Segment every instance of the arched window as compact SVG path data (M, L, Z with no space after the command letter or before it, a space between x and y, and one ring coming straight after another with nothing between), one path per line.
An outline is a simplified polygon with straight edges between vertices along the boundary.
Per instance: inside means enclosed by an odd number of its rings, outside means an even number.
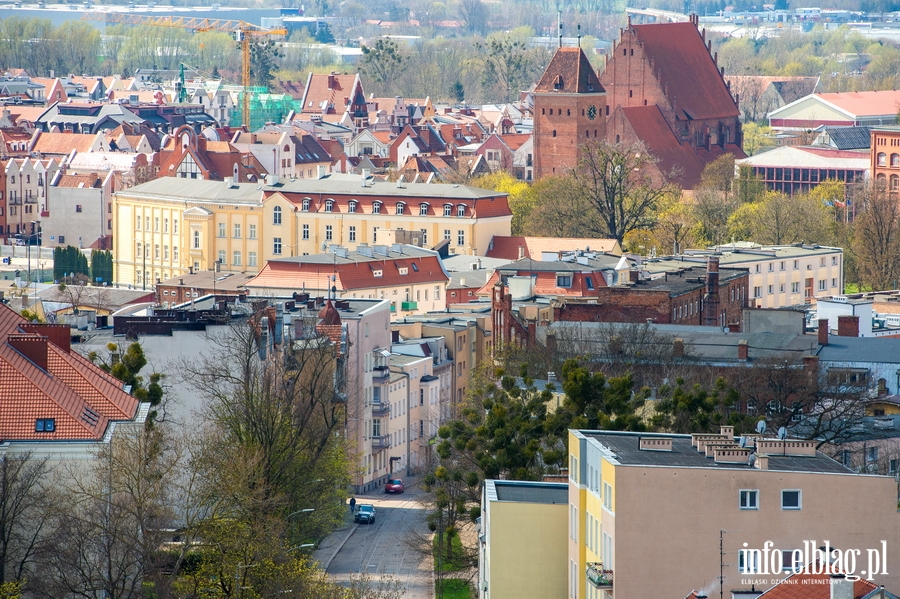
M405 211L405 204L399 201L396 205L395 210L395 214L398 215L403 215Z
M275 206L273 210L273 225L280 225L282 222L282 210L280 206Z
M429 205L426 203L422 203L420 204L420 208L419 215L422 216L427 216L428 212Z
M897 192L900 188L900 176L896 175L890 175L890 191Z
M880 166L886 166L887 162L886 163L887 158L885 152L881 152L877 154L877 165Z
M325 212L329 213L333 212L333 208L334 204L333 200L328 199L330 200L326 200L325 205Z
M900 167L900 154L894 153L890 155L890 166L893 167Z
M350 201L348 205L348 212L351 213L356 213L357 206L357 202L355 201Z
M310 207L310 200L308 199L303 199L302 201L301 210L304 212L308 212Z
M379 214L381 211L381 202L374 202L373 205L373 211L372 209L373 214Z
M876 178L876 183L883 189L886 183L886 175L882 173L879 173Z
M448 217L452 215L452 205L450 204L446 204L444 205L443 216Z
M457 217L464 217L466 214L466 206L464 205L458 205L457 207L457 211L456 213Z
M194 249L200 249L201 247L201 235L199 231L194 231L193 234L193 245Z

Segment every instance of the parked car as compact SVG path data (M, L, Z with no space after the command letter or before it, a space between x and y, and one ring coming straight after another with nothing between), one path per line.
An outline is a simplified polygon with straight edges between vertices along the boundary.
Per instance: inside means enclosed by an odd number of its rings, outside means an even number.
M403 493L405 489L404 484L402 479L389 479L385 485L384 489L385 493Z
M374 506L370 504L359 505L354 519L361 524L373 524L375 521L376 511Z

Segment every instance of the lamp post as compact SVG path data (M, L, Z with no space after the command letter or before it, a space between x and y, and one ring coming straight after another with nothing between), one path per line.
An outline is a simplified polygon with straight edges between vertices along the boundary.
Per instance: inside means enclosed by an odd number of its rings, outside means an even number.
M293 516L298 515L311 513L315 511L315 508L306 508L304 509L298 510L287 515L285 518L286 521L290 520ZM304 545L299 546L304 548Z

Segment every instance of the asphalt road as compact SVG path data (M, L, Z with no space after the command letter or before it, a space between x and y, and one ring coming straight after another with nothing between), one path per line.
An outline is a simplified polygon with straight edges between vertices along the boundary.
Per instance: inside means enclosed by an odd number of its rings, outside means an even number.
M417 548L419 540L432 537L424 521L425 509L417 500L419 493L416 488L409 488L404 494L396 495L376 494L356 496L358 506L362 504L373 504L376 508L375 524L359 524L333 557L327 569L328 574L340 583L349 583L351 577L366 572L375 580L383 577L389 577L400 581L406 590L404 597L408 599L434 599L433 573L430 555L424 555Z

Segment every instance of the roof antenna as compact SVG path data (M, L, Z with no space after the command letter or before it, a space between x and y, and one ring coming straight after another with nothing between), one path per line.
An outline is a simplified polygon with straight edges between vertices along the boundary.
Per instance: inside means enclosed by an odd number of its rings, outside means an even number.
M577 32L578 30L577 39L578 48L581 48L581 27L580 22L577 26Z
M563 27L561 21L561 10L558 10L558 47L561 48L562 46L562 29Z

